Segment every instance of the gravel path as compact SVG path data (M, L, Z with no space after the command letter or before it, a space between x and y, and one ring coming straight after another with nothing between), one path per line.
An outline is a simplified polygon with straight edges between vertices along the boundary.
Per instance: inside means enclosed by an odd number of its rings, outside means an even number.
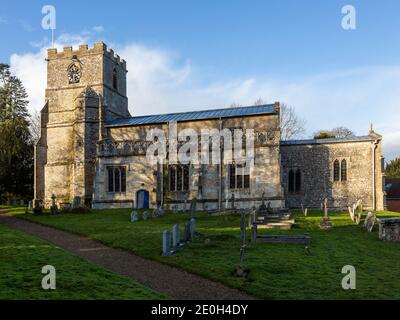
M255 298L240 291L173 267L140 257L126 251L108 247L100 243L85 237L76 235L49 227L43 226L32 222L2 214L0 214L0 223L8 227L22 231L50 242L55 245L73 254L81 257L114 272L128 277L146 286L176 299L196 299L205 300L209 299L244 300L255 299Z

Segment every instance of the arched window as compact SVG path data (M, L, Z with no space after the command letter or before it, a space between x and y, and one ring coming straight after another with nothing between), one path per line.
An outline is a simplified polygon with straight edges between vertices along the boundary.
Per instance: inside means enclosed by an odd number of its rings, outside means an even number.
M295 179L293 170L291 170L289 171L288 180L288 189L289 193L293 193L295 188L294 183L294 181Z
M113 88L116 90L118 90L118 76L117 71L114 67L113 72Z
M296 170L295 179L295 191L298 192L301 190L301 173L300 169L298 169Z
M334 181L339 181L340 179L340 169L339 160L335 160L334 162L333 169L333 173Z
M170 165L169 168L169 190L172 191L188 191L189 189L189 166L187 165Z
M347 181L347 162L344 158L341 162L341 181Z
M109 167L107 168L108 174L108 191L113 193L120 192L126 192L126 168L124 167Z

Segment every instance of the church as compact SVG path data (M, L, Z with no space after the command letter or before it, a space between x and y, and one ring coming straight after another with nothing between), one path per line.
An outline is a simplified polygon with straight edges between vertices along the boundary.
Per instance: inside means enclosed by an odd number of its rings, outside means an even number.
M95 209L132 207L139 208L155 208L162 206L167 209L183 209L191 199L197 198L197 209L207 211L224 210L230 206L229 200L234 198L236 208L248 208L259 206L264 200L273 208L321 208L322 201L327 197L329 208L342 210L361 199L365 208L372 210L385 210L384 173L382 151L382 136L371 130L364 136L342 138L281 141L280 116L280 104L276 102L269 105L228 108L132 117L129 112L126 81L127 63L100 41L90 48L86 45L80 45L78 51L66 46L60 53L55 49L48 49L47 64L47 84L44 107L41 111L41 136L35 148L35 200L43 203L46 208L51 205L53 194L59 206L70 203L78 197L87 206ZM254 163L250 170L244 170L243 164L233 161L224 161L222 157L219 163L202 164L194 163L169 163L168 155L165 163L151 164L146 157L146 152L149 147L147 136L148 130L157 129L168 136L171 122L176 123L178 130L193 129L199 132L204 127L220 130L252 129L254 133ZM171 147L167 139L167 150Z

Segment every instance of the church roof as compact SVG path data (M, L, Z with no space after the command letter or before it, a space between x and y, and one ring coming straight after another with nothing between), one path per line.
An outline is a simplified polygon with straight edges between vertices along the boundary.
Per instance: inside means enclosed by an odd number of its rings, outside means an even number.
M275 104L267 104L269 105L264 105L241 107L235 107L220 109L205 110L199 111L186 112L150 115L116 119L106 123L107 128L108 127L132 126L150 124L156 124L172 122L190 121L210 119L228 118L235 117L248 116L266 114L272 114L276 113Z
M375 140L375 138L371 136L367 135L365 136L357 136L341 138L336 138L316 139L294 140L289 140L283 141L282 140L280 144L283 146L288 145L297 145L318 144L336 143L347 142L356 142L371 141Z

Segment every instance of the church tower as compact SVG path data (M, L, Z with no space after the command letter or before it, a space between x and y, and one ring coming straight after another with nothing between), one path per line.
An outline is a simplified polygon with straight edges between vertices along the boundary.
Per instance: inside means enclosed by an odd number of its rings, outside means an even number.
M55 49L49 49L47 59L47 87L45 96L46 102L41 112L41 137L35 148L35 200L42 200L47 208L50 204L52 195L56 196L58 202L72 202L73 198L78 196L89 205L91 201L93 190L93 179L95 175L96 143L104 137L104 122L117 118L130 116L128 109L128 99L126 95L126 62L101 42L95 44L93 48L83 45L79 46L79 50L74 51L71 47L65 47L61 53Z

